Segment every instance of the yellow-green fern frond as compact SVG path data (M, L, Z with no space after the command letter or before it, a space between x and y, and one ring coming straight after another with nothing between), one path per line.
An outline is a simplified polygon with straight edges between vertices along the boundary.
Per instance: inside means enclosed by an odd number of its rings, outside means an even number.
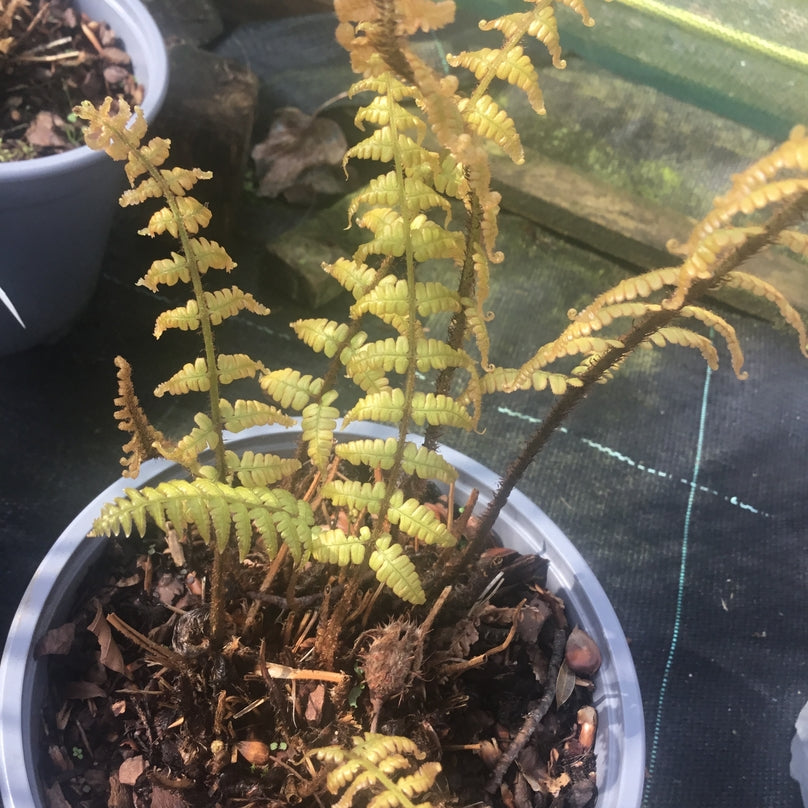
M311 549L312 557L319 562L344 567L351 565L359 566L364 561L367 545L371 538L371 530L363 525L359 530L359 535L350 535L339 529L333 529L321 530L313 535Z
M465 408L448 396L430 393L416 392L413 397L412 406L412 420L419 426L426 424L433 426L452 426L467 430L474 429L474 419ZM345 416L345 423L358 420L370 420L388 423L399 424L404 417L405 403L405 393L399 388L395 388L390 391L369 395L359 401Z
M189 259L173 251L171 259L159 259L153 262L147 273L138 281L136 285L144 286L155 293L160 285L172 286L181 281L186 283L190 282ZM196 263L196 267L200 274L205 274L209 268L222 269L228 272L237 267L224 248L214 241L210 241L204 238L192 238L190 242Z
M199 474L199 456L204 450L216 448L219 444L220 436L209 416L204 413L197 413L194 417L196 426L174 446L160 444L156 447L162 456L166 459L179 464L194 474Z
M412 220L410 235L415 261L422 262L432 259L452 259L458 262L462 260L465 244L463 233L448 230L427 218L424 214L420 214Z
M423 604L427 599L414 565L410 558L405 553L401 545L394 543L391 536L383 534L376 542L368 563L379 581L389 587L395 595L408 602L417 605Z
M204 292L203 296L209 313L211 324L217 325L227 318L234 316L241 310L247 310L258 315L268 315L271 311L261 304L249 293L244 292L235 285L227 289L221 289L214 292ZM197 329L201 326L199 307L196 299L191 299L184 306L163 312L157 317L153 334L158 340L167 329L174 328L184 331Z
M433 176L433 185L438 192L455 199L464 199L470 191L464 168L452 155L448 154L440 163Z
M210 389L210 380L206 360L200 356L193 364L188 363L168 380L158 385L154 392L154 396L161 397L167 393L174 395L184 394L190 392L204 392ZM219 381L223 384L227 384L237 379L251 378L262 369L263 365L244 354L226 355L221 353L217 358Z
M363 205L367 205L375 207L392 207L398 204L400 198L401 190L396 172L389 172L371 180L366 189L358 193L353 199L348 211L349 226L356 211ZM446 224L451 220L451 205L447 200L417 177L405 177L403 191L408 209L411 214L439 207L446 213Z
M378 275L377 270L363 263L344 258L340 258L332 264L323 264L324 271L339 282L341 286L353 295L355 299L359 299L370 290L377 281Z
M371 515L378 515L386 496L387 490L385 484L381 482L373 483L362 483L355 481L334 480L323 485L322 492L323 497L330 500L336 506L361 511L366 509Z
M251 427L278 424L288 427L294 426L295 420L271 405L259 401L238 399L233 405L224 399L220 399L220 412L224 428L231 432L236 433Z
M352 158L384 162L392 162L398 152L403 166L408 173L420 174L426 165L437 171L439 163L437 154L426 149L408 135L404 133L399 134L395 140L388 126L376 130L367 138L361 141L346 152L343 161L344 168Z
M286 369L264 373L259 379L259 383L263 390L285 409L301 410L308 404L312 397L318 396L322 390L323 380L309 375L304 375L295 370Z
M228 450L225 454L228 475L235 475L241 484L246 487L260 487L269 486L291 475L301 468L300 462L295 458L286 458L271 454L256 453L248 449L240 456L234 452Z
M455 546L456 538L430 508L415 499L408 499L400 504L392 502L386 516L392 524L397 524L403 533L419 541L444 547Z
M410 84L404 83L387 71L382 74L363 78L353 84L348 91L348 97L352 98L359 93L371 92L381 97L387 97L396 102L417 97L418 93L417 88Z
M324 318L297 320L290 325L299 338L313 350L330 358L336 355L337 351L345 347L345 343L350 331L350 326L334 322ZM364 334L359 338L360 344L364 339Z
M722 280L722 286L744 290L756 296L767 300L775 304L784 320L797 332L799 338L800 350L808 358L808 336L804 322L798 311L792 306L781 292L771 284L751 274L736 270L726 274Z
M354 122L358 129L364 132L364 124L367 122L380 127L388 126L392 122L397 132L414 132L416 142L421 143L427 131L426 125L422 119L410 109L401 105L396 98L386 92L381 95L376 95L368 106L360 107L356 114ZM416 88L412 88L411 96L417 95Z
M334 448L337 456L355 465L363 464L375 469L390 470L393 466L398 441L394 438L385 439L365 439L340 443ZM454 482L458 475L457 470L436 452L408 441L405 446L401 466L405 474L415 474L426 481L432 479L448 484Z
M187 232L193 234L197 233L200 228L205 228L209 223L212 216L211 211L194 197L186 196L176 198L176 204L180 221ZM179 234L179 227L177 219L169 207L164 207L154 213L150 219L147 227L138 231L140 235L154 236L167 232L176 239Z
M230 536L231 528L235 530L242 558L246 555L252 545L252 524L259 524L273 534L276 526L283 525L298 555L302 553L301 538L310 536L313 524L313 514L306 504L299 502L288 492L238 487L204 479L195 479L190 481L176 480L141 489L126 489L123 496L106 505L94 523L92 535L130 535L134 528L141 536L145 535L149 517L160 526L168 520L179 530L195 525L201 537L208 543L215 539L218 549L223 550Z
M501 392L512 392L516 390L533 390L539 392L549 388L554 395L561 395L565 393L568 387L580 387L583 383L573 375L541 370L537 370L529 377L520 374L519 369L498 367L482 376L480 383L482 394L489 394ZM465 403L465 399L460 399L461 403Z
M323 394L321 401L311 403L303 408L301 415L302 440L306 444L308 456L314 465L320 472L324 473L330 460L333 443L333 435L340 412L331 405L338 395L337 391L331 390Z
M473 102L464 98L459 106L470 128L482 137L491 141L501 148L513 162L520 165L524 163L524 153L520 138L514 122L510 116L489 95L484 95Z

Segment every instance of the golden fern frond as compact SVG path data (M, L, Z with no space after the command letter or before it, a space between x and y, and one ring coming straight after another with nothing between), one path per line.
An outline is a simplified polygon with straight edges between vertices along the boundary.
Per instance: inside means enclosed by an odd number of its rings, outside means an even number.
M496 367L481 377L480 384L482 394L489 394L501 392L512 392L516 390L533 390L539 392L549 388L554 395L561 395L566 392L568 387L580 387L583 383L573 375L541 370L537 370L529 377L522 376L519 369ZM465 399L461 398L461 403L465 403Z
M186 169L179 167L175 167L169 170L160 170L161 177L171 193L178 197L184 195L200 180L207 180L213 177L212 172L202 170L198 168ZM157 198L163 195L164 187L153 177L148 177L133 188L125 190L119 198L119 205L123 207L139 204L150 198Z
M359 299L371 289L378 280L378 271L361 262L344 258L340 258L332 264L323 264L324 271L339 282L341 286L353 295L355 299Z
M361 565L365 558L366 547L371 537L371 530L363 525L359 530L359 535L350 535L339 529L333 529L321 530L313 534L311 548L312 557L319 562L344 567L351 565Z
M203 296L213 325L218 325L224 320L246 310L258 315L268 315L271 311L261 304L249 293L244 292L235 285L227 289L222 289L211 292L204 292ZM162 312L156 319L154 335L158 340L167 329L174 328L184 331L199 329L201 321L197 299L191 299L184 306Z
M286 458L271 454L259 453L247 450L241 456L229 450L225 453L228 475L235 475L243 486L256 488L272 485L298 471L301 467L301 463L295 458Z
M524 91L535 113L542 115L546 114L542 93L540 88L538 75L531 60L522 47L517 45L507 50L484 48L474 51L464 51L457 55L447 54L447 62L454 67L462 67L471 71L479 81L490 74Z
M266 372L258 380L262 389L285 409L301 410L308 404L312 397L320 395L323 385L323 380L309 375L303 375L299 371L288 369Z
M337 444L334 451L338 457L355 465L364 464L373 469L389 470L393 468L398 440L394 438L385 439L364 439ZM405 445L401 466L405 474L415 474L425 480L433 479L448 484L455 481L458 475L457 470L436 452L408 441Z
M352 98L359 93L372 92L377 97L389 97L392 101L399 102L405 99L415 98L418 94L417 88L411 84L403 82L388 71L378 75L368 76L357 81L348 89L348 97Z
M405 554L402 546L393 542L392 537L384 533L377 540L368 562L370 567L375 573L378 580L392 590L395 595L408 602L417 605L425 603L426 596L414 565L410 558Z
M194 417L196 426L174 446L157 445L158 450L163 457L184 467L194 474L199 474L199 455L207 449L215 449L219 444L219 433L209 416L204 413L197 413Z
M465 238L461 232L451 231L426 218L425 214L420 214L413 219L411 226L411 240L415 261L422 262L432 259L452 259L458 262L462 260L465 244Z
M474 419L464 407L448 396L430 393L416 392L413 397L412 406L412 419L419 427L427 423L433 426L452 426L467 430L474 429ZM405 407L405 394L399 387L391 390L365 396L345 415L344 422L349 423L358 420L369 420L386 423L399 424L404 417Z
M187 232L192 234L197 233L200 228L205 228L209 223L212 217L211 211L195 198L188 196L175 198L178 214L183 226ZM152 215L147 226L137 232L151 237L167 232L176 239L179 234L179 225L174 213L169 207L163 207Z
M480 356L480 364L487 372L491 367L489 360L490 341L487 324L493 317L492 313L482 311L482 301L479 297L475 300L464 298L461 302L466 320L467 332L473 338Z
M374 804L374 808L432 808L432 803L420 801L416 807L413 802L419 794L427 796L441 770L440 763L428 762L418 765L426 756L413 741L404 737L367 733L352 738L353 749L336 746L324 747L312 750L312 754L332 768L326 779L327 788L334 796L345 790L334 808L351 808L354 798L360 792L369 792L374 795L367 805ZM397 780L393 779L399 771L403 773Z
M131 433L131 439L122 447L125 455L120 462L124 467L123 476L134 478L139 474L141 463L145 460L161 456L154 446L164 441L164 435L152 426L143 410L135 393L131 375L132 367L122 356L117 356L114 361L117 368L118 396L113 400L116 407L114 417L118 422L118 429Z
M186 283L190 283L190 272L188 264L188 258L173 251L170 259L159 259L154 261L145 275L136 284L145 287L156 293L160 285L172 286L181 281ZM223 247L216 242L201 237L189 239L198 271L203 275L211 268L224 270L228 272L234 269L236 265Z
M178 395L190 392L204 392L210 390L210 380L206 360L200 356L193 364L188 363L168 380L155 387L154 396L161 397L167 393L173 395ZM237 379L250 378L263 369L263 365L244 354L226 355L221 353L217 358L218 379L223 384L227 384Z
M799 339L800 351L808 358L808 334L802 317L779 290L771 284L756 276L737 270L726 273L722 280L722 286L744 290L775 304L784 320L797 332Z
M103 150L114 160L127 160L131 149L137 149L147 130L147 124L141 108L135 105L133 124L128 124L134 112L123 99L115 101L108 96L97 110L90 101L85 101L73 109L77 116L88 122L84 135L86 144L93 150ZM112 103L117 104L117 112L112 113ZM135 176L145 172L141 170Z
M131 184L133 177L143 173L146 169L145 164L150 164L155 167L159 167L168 159L170 151L170 141L161 137L156 137L149 140L147 144L141 145L137 153L132 153L124 169Z
M469 185L463 165L459 164L451 153L441 160L438 169L433 172L432 183L438 192L454 199L465 199L469 191Z
M337 391L331 390L323 394L320 401L309 403L302 411L301 416L302 440L306 444L308 456L314 465L320 472L324 473L330 460L333 443L333 434L340 414L339 410L331 405L338 395Z
M808 258L808 234L793 230L782 230L777 238L777 243L782 245L791 251L800 256Z
M278 424L288 427L294 426L295 420L273 406L260 401L239 399L233 404L224 399L220 399L220 412L224 428L231 432L236 433L251 427Z
M722 336L730 353L732 368L737 378L741 380L748 378L748 373L742 371L744 360L744 355L734 327L723 318L711 311L697 306L685 306L679 312L681 316L693 318L698 320L708 327L713 329Z
M488 94L473 100L463 99L460 104L460 108L469 127L479 135L500 147L513 162L520 165L524 163L524 150L515 124L511 117Z
M254 360L246 354L219 354L217 358L218 377L221 384L228 384L238 379L252 378L264 368L261 362Z
M647 342L660 347L670 344L693 348L699 351L711 370L717 370L719 362L717 351L710 339L685 328L669 326L657 330L648 337Z

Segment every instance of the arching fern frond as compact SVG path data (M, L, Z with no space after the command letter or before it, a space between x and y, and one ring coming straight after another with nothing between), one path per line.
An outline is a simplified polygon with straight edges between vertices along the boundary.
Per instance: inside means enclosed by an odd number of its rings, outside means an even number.
M250 293L245 293L236 286L226 289L221 289L214 292L205 292L203 296L207 306L211 323L216 326L226 319L236 315L240 310L246 310L259 315L269 315L270 310L256 301ZM200 326L200 318L199 305L196 299L191 299L183 306L162 312L156 319L154 335L158 340L167 329L174 328L184 331L197 330Z
M722 286L743 290L775 304L784 320L797 332L799 339L800 351L808 358L808 334L802 317L779 290L771 284L756 276L739 270L735 270L726 274L722 280Z
M441 547L450 547L456 544L457 539L431 509L417 500L410 498L399 504L394 497L387 513L390 522L399 526L403 533L424 543L437 545Z
M494 143L502 149L514 163L520 165L524 163L524 151L514 121L488 94L474 100L466 99L461 100L460 108L470 128L482 137Z
M180 219L182 225L188 233L195 234L201 228L205 228L210 222L212 215L211 211L195 198L188 196L176 198L176 204ZM137 232L140 234L152 237L167 232L176 239L179 234L179 225L173 211L168 207L163 207L152 215L147 226Z
M331 500L334 505L360 511L365 509L372 515L379 515L382 504L387 497L387 490L384 482L370 483L362 483L355 481L334 480L324 484L322 491L323 497Z
M349 227L353 216L360 207L364 205L375 207L391 207L396 205L400 198L401 190L396 173L392 171L371 180L366 189L355 195L348 210ZM425 211L434 208L440 208L446 213L446 224L451 220L451 205L445 198L417 177L404 177L404 195L411 212Z
M341 258L332 264L323 264L324 271L339 282L341 286L353 295L355 299L359 299L371 289L378 279L378 271L358 261Z
M220 399L220 414L222 418L224 428L231 432L236 433L250 427L278 424L288 427L294 426L295 420L271 405L259 401L238 399L233 405L224 399Z
M661 347L667 344L674 344L695 349L699 351L704 359L712 370L717 370L719 362L717 351L710 339L685 328L670 326L656 331L648 337L648 343Z
M416 392L413 397L412 406L412 418L417 425L452 426L467 430L474 429L474 419L463 406L448 396L430 393ZM399 424L404 416L405 394L399 387L391 390L369 395L359 401L344 417L345 424L357 420L371 420L379 422Z
M684 306L680 312L681 316L693 318L698 320L708 327L713 329L723 337L730 354L733 371L738 379L743 380L748 377L748 373L742 371L744 360L744 355L735 330L733 326L723 318L708 309L696 306Z

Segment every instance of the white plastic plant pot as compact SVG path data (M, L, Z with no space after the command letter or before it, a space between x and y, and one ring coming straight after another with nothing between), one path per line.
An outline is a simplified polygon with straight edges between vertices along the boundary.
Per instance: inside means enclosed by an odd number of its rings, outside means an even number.
M599 717L596 741L598 796L595 808L638 808L641 802L645 763L645 740L641 698L634 665L619 621L600 584L575 548L554 523L524 495L515 490L495 526L503 543L521 552L539 553L549 560L548 586L565 600L570 620L587 631L598 644L603 663L595 679L595 705ZM13 620L0 667L1 712L0 717L0 793L5 808L46 808L37 774L39 710L44 698L46 663L34 660L35 645L46 631L66 619L72 597L89 565L101 552L104 540L85 538L102 506L120 494L131 481L122 481L109 487L87 506L63 532L41 564L27 590ZM300 431L277 428L254 428L231 437L227 448L291 455L295 450ZM441 454L461 472L456 486L461 497L475 487L480 493L480 507L491 498L498 477L474 460L445 447ZM177 466L161 461L145 462L137 484L152 485L177 477ZM338 440L387 437L397 434L392 429L358 422L337 433Z
M89 301L96 286L118 196L124 186L123 164L112 162L106 154L82 146L63 153L29 160L0 163L0 243L3 252L0 261L0 357L51 341L64 334ZM108 23L123 42L132 60L132 72L145 89L143 104L145 118L152 122L163 101L168 83L168 60L162 34L141 0L75 0L75 7L96 20Z

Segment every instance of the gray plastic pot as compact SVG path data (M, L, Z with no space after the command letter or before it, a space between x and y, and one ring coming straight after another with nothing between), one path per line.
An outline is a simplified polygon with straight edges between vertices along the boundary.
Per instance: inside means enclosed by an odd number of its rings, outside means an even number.
M85 306L95 290L110 227L124 179L122 164L111 161L106 155L83 146L61 154L0 165L0 355L5 355L53 340L64 334ZM147 120L152 120L163 102L168 82L168 60L161 32L141 0L75 0L75 7L99 21L107 22L122 40L132 59L134 75L145 86L143 109Z
M615 612L591 570L559 528L534 504L516 490L495 526L505 544L523 552L540 553L549 560L548 586L566 601L569 618L588 632L598 644L604 661L596 677L595 703L599 716L596 744L599 794L595 808L638 808L641 802L645 759L645 741L641 697L632 658ZM104 540L85 538L102 505L120 494L131 481L121 481L109 487L87 506L63 532L41 564L25 594L12 623L0 668L0 693L3 697L0 718L0 793L5 808L45 808L37 775L39 711L45 687L45 664L35 661L33 652L39 638L50 628L64 621L72 596L88 567L101 551ZM295 448L300 431L277 428L254 428L232 436L227 445L234 450L291 454ZM441 454L461 472L457 487L461 497L473 488L479 489L481 507L490 499L498 479L493 472L460 453L444 447ZM149 485L178 477L177 466L161 461L144 463L138 484ZM356 422L336 434L341 441L361 437L384 438L397 434L390 428Z

